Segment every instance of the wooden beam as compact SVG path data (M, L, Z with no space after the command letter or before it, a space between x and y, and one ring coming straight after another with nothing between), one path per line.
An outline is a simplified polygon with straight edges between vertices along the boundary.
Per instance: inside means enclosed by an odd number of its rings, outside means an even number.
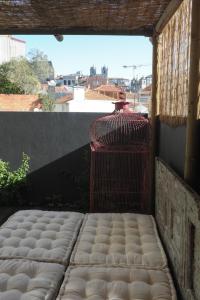
M157 88L158 72L157 68L158 58L158 41L156 37L154 37L151 39L153 46L153 54L152 75L152 93L151 114L151 139L150 160L150 181L151 187L150 185L151 201L149 209L150 209L151 214L154 208L155 192L155 161L157 144L157 140L156 138L157 134L156 130L157 126L156 127L157 115Z
M199 155L197 152L197 145L198 141L197 132L197 122L198 96L198 92L200 69L200 8L200 0L192 0L192 10L191 33L191 38L190 61L189 86L188 112L187 120L186 139L185 162L184 174L184 178L190 185L194 185L195 181L197 164L197 155Z
M133 29L106 29L98 30L94 27L67 27L57 28L51 25L50 26L46 25L41 28L38 26L31 28L24 26L23 28L21 27L8 27L4 28L0 25L0 34L4 35L5 34L9 34L16 35L20 34L33 35L53 35L57 34L68 35L112 35L119 36L117 35L132 36L142 36L151 37L153 34L153 28L142 28L144 27Z
M156 25L155 30L155 31L157 34L161 33L163 29L173 15L175 13L179 6L183 1L184 0L171 0L171 1L165 10L161 17Z

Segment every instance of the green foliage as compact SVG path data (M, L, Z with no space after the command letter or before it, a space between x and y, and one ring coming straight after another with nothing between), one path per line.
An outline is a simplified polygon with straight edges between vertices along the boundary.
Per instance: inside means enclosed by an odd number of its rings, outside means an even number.
M21 59L13 59L9 62L5 63L0 66L0 74L1 78L5 78L14 85L18 87L24 94L36 94L39 92L40 88L40 84L37 77L33 71L28 60L24 58L19 58ZM9 90L5 93L9 94Z
M0 94L24 94L24 93L23 89L16 84L12 82L11 83L4 74L3 76L0 72Z
M10 170L10 166L9 162L6 162L2 160L0 160L0 195L2 203L11 203L15 201L16 199L20 201L20 190L26 183L27 174L29 170L29 162L30 158L24 152L23 154L22 161L21 165L17 170L13 171Z
M42 103L42 110L47 112L51 112L54 111L55 105L55 100L49 95L39 95L39 99Z
M52 79L54 76L54 70L52 64L48 61L48 57L42 52L36 49L33 49L29 52L30 64L35 75L36 75L38 79L41 83L45 83L47 80L48 79Z
M33 50L29 54L30 59L28 61L26 58L22 57L18 59L13 59L10 61L1 65L0 66L0 93L7 94L38 94L41 89L40 83L44 83L48 79L54 78L54 70L52 64L48 61L48 57L42 52L38 50Z

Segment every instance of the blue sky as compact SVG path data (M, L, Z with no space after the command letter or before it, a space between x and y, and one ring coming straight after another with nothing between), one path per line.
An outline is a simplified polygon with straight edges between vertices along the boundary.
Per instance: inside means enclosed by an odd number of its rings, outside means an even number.
M105 65L108 66L109 77L122 77L131 79L133 76L133 71L131 67L126 69L121 66L126 65L149 65L147 66L138 68L135 72L135 76L147 75L151 74L152 52L152 46L148 38L142 37L120 36L78 36L80 35L72 36L68 35L64 36L64 41L58 42L52 35L18 35L17 37L25 40L27 44L26 49L27 53L32 49L38 49L44 52L53 63L57 75L60 74L64 75L77 72L75 71L82 71L83 74L88 75L90 66L94 65L97 69L97 73L100 73L101 66Z

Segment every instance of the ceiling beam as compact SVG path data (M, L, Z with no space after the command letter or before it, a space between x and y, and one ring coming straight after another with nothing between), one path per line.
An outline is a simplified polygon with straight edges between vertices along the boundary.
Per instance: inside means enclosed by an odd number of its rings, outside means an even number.
M53 35L57 34L68 35L115 35L134 36L132 35L139 36L144 36L151 37L153 33L153 29L147 28L138 28L131 30L121 29L123 30L114 30L110 29L106 30L100 30L98 31L92 28L83 27L63 28L54 28L46 26L42 28L18 28L14 27L6 28L0 28L0 34L10 34L15 35L19 34L36 35Z
M155 34L160 34L165 26L176 11L180 5L183 1L184 0L171 0L171 1L165 10L155 27Z

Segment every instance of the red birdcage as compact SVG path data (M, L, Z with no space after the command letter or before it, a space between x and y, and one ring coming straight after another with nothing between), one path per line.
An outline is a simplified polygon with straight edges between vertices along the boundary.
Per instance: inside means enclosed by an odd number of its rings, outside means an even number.
M91 144L91 163L90 186L90 211L148 211L149 181L149 151L150 127L148 119L139 114L135 114L129 111L127 106L128 102L115 102L115 110L112 114L96 119L93 123L90 130Z

